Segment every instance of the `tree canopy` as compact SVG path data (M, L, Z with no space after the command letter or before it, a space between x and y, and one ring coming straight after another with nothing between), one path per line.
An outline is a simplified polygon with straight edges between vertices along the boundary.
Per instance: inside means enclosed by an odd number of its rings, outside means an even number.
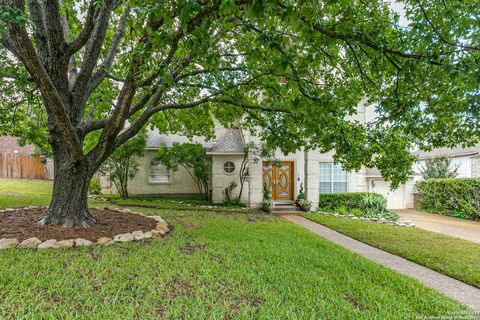
M65 0L2 0L0 19L0 71L1 125L32 141L51 144L54 154L67 154L72 163L84 163L88 173L96 170L113 151L148 125L156 127L162 133L213 136L215 116L225 126L240 118L243 127L258 134L268 146L290 152L300 148L336 151L335 159L347 169L357 169L363 166L378 167L385 178L392 180L394 185L406 180L414 160L409 152L413 145L427 150L434 147L472 144L479 138L480 8L477 0L398 0L397 5L405 8L407 23L399 24L399 13L393 11L389 1L338 0L334 1L288 0ZM348 119L362 99L375 104L378 117L366 125ZM18 131L19 123L25 123L29 129Z

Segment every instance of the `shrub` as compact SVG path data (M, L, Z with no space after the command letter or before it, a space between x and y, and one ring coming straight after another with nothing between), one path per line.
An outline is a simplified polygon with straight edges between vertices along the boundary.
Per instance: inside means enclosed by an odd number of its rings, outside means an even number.
M480 179L476 178L458 178L456 179L431 179L420 181L416 183L416 188L418 192L418 198L420 209L424 211L446 215L460 216L472 220L480 221Z
M360 216L372 218L385 218L391 220L399 219L397 215L387 209L387 200L381 195L376 193L360 192L355 193L345 193L323 194L320 195L319 206L327 211L332 211L341 214L353 214L356 216Z
M234 197L233 194L234 191L237 187L238 186L236 182L232 181L224 190L223 193L224 199L223 204L228 205L238 205L240 202L240 198L238 197Z
M101 184L100 179L96 178L92 178L89 185L88 190L88 194L93 195L100 195L101 193Z

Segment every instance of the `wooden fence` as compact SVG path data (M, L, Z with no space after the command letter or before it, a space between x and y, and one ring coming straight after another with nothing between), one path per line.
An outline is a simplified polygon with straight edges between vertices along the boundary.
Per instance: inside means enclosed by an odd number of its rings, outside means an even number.
M44 156L35 156L12 154L0 153L0 178L13 178L36 179L46 179L46 170L45 165L46 161Z

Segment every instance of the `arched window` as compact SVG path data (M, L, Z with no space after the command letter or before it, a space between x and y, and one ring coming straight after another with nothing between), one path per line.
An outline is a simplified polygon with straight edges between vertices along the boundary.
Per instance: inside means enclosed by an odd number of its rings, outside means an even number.
M149 169L149 182L152 183L168 183L171 181L171 177L170 170L165 167L160 161L154 159L150 162Z
M224 163L223 168L224 172L227 174L232 174L235 170L235 165L232 161L228 161Z

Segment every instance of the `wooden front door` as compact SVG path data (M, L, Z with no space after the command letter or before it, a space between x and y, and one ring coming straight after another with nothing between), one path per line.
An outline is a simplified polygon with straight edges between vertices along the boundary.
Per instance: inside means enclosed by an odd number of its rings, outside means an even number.
M265 162L263 165L263 185L267 184L267 188L271 191L272 195L272 200L294 200L294 162L279 162L275 163Z

